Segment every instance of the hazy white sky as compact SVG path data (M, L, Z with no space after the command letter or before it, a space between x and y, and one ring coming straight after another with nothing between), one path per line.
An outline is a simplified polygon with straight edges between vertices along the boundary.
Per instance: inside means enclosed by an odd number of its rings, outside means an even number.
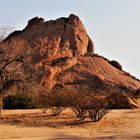
M123 69L140 78L140 61L139 63L140 57L140 0L22 0L0 0L0 25L5 26L11 26L17 29L23 29L27 23L27 21L35 16L44 17L46 20L55 19L62 16L69 16L69 14L73 13L79 16L83 22L89 34L93 40L96 48L95 49L96 53L98 53L110 59L110 60L114 59L118 61L123 65Z

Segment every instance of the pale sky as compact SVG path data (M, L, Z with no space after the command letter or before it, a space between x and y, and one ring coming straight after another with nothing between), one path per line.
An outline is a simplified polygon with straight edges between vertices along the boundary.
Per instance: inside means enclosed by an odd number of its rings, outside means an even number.
M111 60L115 60L119 61L122 65L123 69L140 79L140 61L139 63L140 57L140 0L0 0L0 26L4 26L13 27L16 29L23 29L27 23L28 20L36 16L45 18L45 20L55 19L61 17L68 17L72 13L78 15L83 22L85 26L88 33L93 40L95 45L95 52L108 58Z

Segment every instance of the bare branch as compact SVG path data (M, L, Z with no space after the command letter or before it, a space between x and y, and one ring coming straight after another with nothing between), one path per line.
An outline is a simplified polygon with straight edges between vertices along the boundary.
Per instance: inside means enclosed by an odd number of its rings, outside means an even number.
M0 42L4 39L12 32L14 28L10 27L0 27Z

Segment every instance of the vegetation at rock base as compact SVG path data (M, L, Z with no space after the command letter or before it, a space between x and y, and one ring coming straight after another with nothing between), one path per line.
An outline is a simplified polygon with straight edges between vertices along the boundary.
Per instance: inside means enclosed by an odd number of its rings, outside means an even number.
M83 91L81 94L66 90L60 90L62 91L57 90L57 92L54 92L46 94L39 98L38 102L39 102L42 108L45 108L45 110L49 109L52 111L52 115L57 116L55 115L59 115L65 108L71 108L75 114L76 118L83 120L87 117L88 117L93 121L98 121L105 115L109 112L108 106L108 102L106 97L105 96L101 96L99 97L91 92Z
M34 109L38 106L35 105L37 105L34 100L29 93L26 93L22 92L24 93L19 93L11 95L6 96L3 101L3 108L6 109Z

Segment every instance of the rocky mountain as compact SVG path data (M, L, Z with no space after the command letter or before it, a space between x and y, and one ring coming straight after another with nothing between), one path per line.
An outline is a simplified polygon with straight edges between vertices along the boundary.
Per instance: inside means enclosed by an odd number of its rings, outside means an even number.
M79 17L72 14L67 18L63 17L55 20L46 21L42 18L36 17L28 21L27 26L21 31L16 31L9 35L0 45L1 52L0 53L0 58L1 62L0 67L3 67L6 62L19 56L26 56L24 60L33 66L36 72L36 80L38 84L44 87L48 90L56 89L58 86L62 88L79 88L83 87L91 89L98 88L103 88L107 86L122 86L127 88L136 89L140 88L140 81L123 70L122 66L116 61L111 61L105 58L94 53L94 44L92 40L87 33L85 28ZM12 70L18 65L15 63L7 67L8 71L13 74ZM16 74L17 70L13 72Z

